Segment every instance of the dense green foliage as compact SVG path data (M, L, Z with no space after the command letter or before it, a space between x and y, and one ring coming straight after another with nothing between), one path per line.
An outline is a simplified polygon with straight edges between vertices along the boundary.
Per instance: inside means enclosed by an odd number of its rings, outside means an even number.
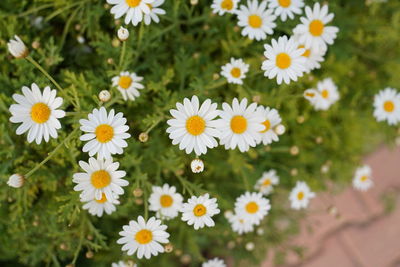
M372 115L373 94L387 86L400 88L400 1L391 1L367 5L363 0L328 0L331 13L335 13L333 24L340 28L338 39L330 48L321 69L303 77L298 82L280 86L264 77L260 69L265 42L258 42L242 37L237 29L235 17L231 15L217 16L211 14L210 1L202 1L193 7L188 0L166 1L163 7L168 11L159 24L128 26L131 35L127 42L125 55L120 62L122 46L115 35L120 22L114 20L105 1L85 0L2 0L0 4L0 128L0 262L2 266L24 265L29 266L63 266L76 260L76 266L107 266L121 259L136 259L124 255L116 242L121 226L145 213L145 203L152 186L168 183L177 187L188 198L188 188L198 195L206 191L217 198L222 214L215 216L216 226L196 231L178 218L167 222L174 251L143 261L143 266L179 266L183 255L188 254L191 258L190 266L198 266L205 258L233 256L238 261L250 261L250 266L263 259L268 249L278 250L279 262L290 249L300 253L302 249L285 246L285 240L297 232L298 222L306 213L289 209L288 193L297 180L305 180L315 192L327 190L326 184L348 185L354 170L363 154L381 141L392 142L398 133L397 128L376 122ZM187 155L171 144L166 132L169 110L179 101L196 94L202 100L209 98L218 103L230 102L233 97L256 99L261 104L277 108L288 131L279 142L267 147L261 145L247 153L228 151L221 147L211 150L203 158L207 169L201 174L193 174L188 165L195 155ZM22 189L13 189L5 184L12 173L25 174L39 163L70 133L79 127L78 120L100 104L96 96L103 89L111 89L113 99L105 105L125 114L129 122L131 137L123 155L116 157L130 182L115 213L98 218L82 210L78 192L73 191L72 174L79 171L78 160L87 160L88 155L83 153L79 130L52 158L30 177ZM30 48L31 54L65 89L57 93L64 98L63 108L69 115L61 120L63 126L58 139L39 145L27 143L26 135L16 136L16 126L9 121L13 93L19 93L21 87L35 82L42 88L52 83L25 59L15 59L8 53L6 42L17 33ZM246 190L251 190L262 172L271 168L276 169L281 178L281 184L271 197L272 210L260 227L264 229L264 234L251 233L240 237L232 232L222 213L233 209L234 199ZM332 77L340 90L341 98L329 111L315 112L301 93L325 77ZM111 88L111 78L121 70L133 71L144 77L145 90L135 102L124 102L115 88ZM227 84L225 79L214 76L231 57L243 58L251 67L243 86ZM298 15L294 20L283 23L279 20L274 37L291 34L291 30L299 21ZM138 140L139 133L148 131L149 140L143 143ZM256 243L255 250L249 253L244 246L249 241ZM139 186L145 194L138 198L131 193ZM289 153L292 146L300 148L297 156ZM331 167L328 173L321 173L321 167L327 164ZM39 15L44 18L41 26L36 22ZM85 37L85 43L78 43L77 37Z

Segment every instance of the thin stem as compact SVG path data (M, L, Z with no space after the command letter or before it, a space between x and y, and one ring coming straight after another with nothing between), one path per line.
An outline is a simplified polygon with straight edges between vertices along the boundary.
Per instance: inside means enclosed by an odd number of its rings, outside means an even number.
M40 64L31 57L29 56L27 56L26 59L42 72L57 88L59 91L63 91L63 89L53 78L46 70L42 68Z
M126 41L123 41L122 48L120 56L118 70L121 71L122 71L123 63L125 57L126 49Z
M181 183L184 189L189 192L189 193L192 197L194 195L193 192L186 183L186 181L179 175L177 175L177 177Z
M164 118L163 116L161 117L156 121L147 129L145 133L147 134L161 122Z
M24 176L26 178L28 178L30 176L46 163L47 161L51 159L62 146L69 140L70 140L73 135L77 132L78 128L73 131L59 144L57 146L52 152L48 154L48 156L37 165Z

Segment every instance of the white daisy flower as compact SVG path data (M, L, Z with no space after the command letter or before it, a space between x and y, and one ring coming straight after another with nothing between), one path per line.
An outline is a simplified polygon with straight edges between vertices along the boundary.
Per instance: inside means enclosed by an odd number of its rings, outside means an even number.
M260 144L261 142L265 145L272 144L270 143L279 141L279 139L278 135L275 130L275 129L281 122L282 121L280 116L277 110L272 108L260 106L258 106L257 111L258 112L262 115L264 120L262 124L263 124L265 128L261 132L260 130L261 135L261 139L259 141Z
M177 110L171 108L170 113L174 118L167 121L168 125L170 125L167 130L168 133L173 145L179 144L179 149L184 150L189 155L193 150L197 155L206 154L208 148L215 148L218 144L215 138L219 136L219 131L215 129L217 123L215 119L219 114L216 103L212 103L210 99L205 100L200 107L198 96L193 96L191 100L187 98L184 99L183 104L179 103L176 104Z
M57 130L61 128L61 125L58 119L65 117L65 112L58 109L62 104L64 100L60 97L56 97L57 90L51 90L49 86L45 87L42 93L37 85L33 83L30 90L27 86L22 86L22 91L23 95L18 94L14 94L13 99L19 104L12 104L9 109L12 115L9 120L14 123L22 123L16 130L16 134L20 135L28 131L27 141L30 143L34 141L39 145L44 138L44 142L48 142L50 137L57 138L58 136Z
M25 181L25 179L23 175L18 174L14 174L10 176L7 182L7 185L14 188L19 188L23 186Z
M82 208L88 211L91 215L95 216L102 217L103 213L109 214L113 213L116 209L115 205L117 205L121 203L116 199L118 199L118 195L114 195L114 199L112 200L108 200L105 194L106 193L102 193L102 196L100 200L98 200L94 198L90 200L81 199L82 202L86 202L83 206Z
M265 120L260 113L256 112L257 104L253 103L247 106L247 98L242 99L240 103L237 98L233 98L232 106L224 102L222 106L223 110L220 115L221 118L218 122L218 128L221 133L220 136L220 144L225 146L226 149L235 149L237 146L241 152L245 152L249 150L250 147L255 147L261 138L261 133L266 127L261 123Z
M202 266L203 267L225 267L227 266L222 259L216 258L209 260L208 261L203 263Z
M249 222L255 225L259 225L261 221L268 213L271 208L270 201L261 195L263 194L254 192L252 193L246 192L240 196L236 199L235 206L235 213L240 216L241 216Z
M127 251L127 255L131 255L137 252L137 258L141 260L144 256L147 260L152 256L156 256L160 253L164 253L164 247L160 243L164 244L169 243L168 239L170 235L166 232L167 226L162 224L161 220L159 220L154 217L152 217L146 222L142 216L139 216L137 221L131 220L128 225L123 225L123 231L118 233L123 237L117 240L117 244L124 244L122 247L122 251Z
M183 199L182 195L176 192L175 186L169 186L168 184L164 184L163 187L155 186L152 187L152 193L149 198L149 210L157 212L156 213L157 218L166 219L172 219L178 216L178 214L182 206Z
M194 159L193 161L192 159L191 165L191 169L193 173L199 173L203 172L204 168L204 162L200 159Z
M278 38L278 41L272 38L271 45L267 44L264 45L265 50L264 54L266 59L262 64L261 69L265 71L264 76L270 79L277 78L277 83L281 84L283 80L288 85L292 79L292 81L297 81L298 77L302 77L304 72L306 71L305 63L306 59L302 56L306 49L298 48L298 44L293 37L289 39L285 36L283 36Z
M130 183L122 178L126 175L126 171L116 170L120 167L118 162L113 162L111 158L105 159L101 159L89 158L89 162L79 161L79 166L86 172L75 173L73 176L73 182L78 184L74 188L75 191L82 191L80 196L82 200L86 201L94 199L98 200L102 200L104 192L107 201L113 202L115 199L114 195L121 195L125 193L121 186L126 186Z
M296 26L293 31L294 34L299 36L299 43L304 44L308 48L320 49L321 47L325 49L327 48L327 44L331 45L336 37L339 30L337 27L331 26L325 26L333 20L334 14L332 13L328 14L328 5L325 5L321 8L318 2L314 4L313 10L307 6L305 8L306 17L301 17L300 19L302 23Z
M139 76L137 76L135 72L130 73L126 71L127 72L121 72L120 75L116 76L112 78L112 85L116 87L120 92L124 100L127 102L128 98L133 101L135 98L140 96L140 94L139 90L143 89L145 87L140 83L143 79L143 77Z
M253 232L254 230L254 225L246 216L234 214L228 218L229 223L230 222L232 230L240 235L244 234L245 233Z
M273 186L279 184L279 177L276 172L277 171L272 169L267 172L263 172L262 176L257 182L254 189L260 192L264 195L269 195L273 190Z
M292 190L290 194L289 199L291 202L291 207L294 209L298 210L302 208L306 208L309 204L310 200L315 197L315 193L311 191L307 184L306 183L301 181L297 181L296 185Z
M373 114L377 121L382 121L386 120L389 125L395 125L399 123L400 119L400 95L395 89L391 88L387 88L380 91L374 98L374 112Z
M193 196L189 199L187 203L184 203L181 210L182 214L182 221L187 221L187 225L194 225L194 229L197 230L204 227L204 226L213 227L215 224L212 218L212 216L220 213L220 210L218 209L217 198L210 198L208 193L198 197Z
M305 48L305 52L301 55L307 60L305 61L306 73L310 73L312 70L321 68L321 64L319 64L325 60L325 58L324 57L327 51L326 47L321 46L318 48L312 47L306 48L304 43L300 43L299 40L299 36L295 35L293 38L297 41L299 45L298 48Z
M357 168L353 180L353 187L358 190L362 191L366 191L372 187L374 183L373 184L372 175L372 171L370 167L371 166L365 165L364 166Z
M239 84L243 84L243 79L247 77L244 75L248 72L249 68L249 64L244 63L242 59L237 59L231 58L229 63L221 67L222 71L221 70L221 75L225 77L228 81L228 83Z
M133 266L128 263L127 263L123 261L120 261L116 263L112 263L111 267L137 267L137 264L133 264Z
M238 25L243 28L241 32L242 36L248 36L251 40L256 39L257 41L266 39L268 33L269 35L273 34L273 30L276 26L275 21L276 17L271 9L267 9L267 2L263 1L259 4L257 0L247 0L247 6L241 5L239 10L235 11L238 17Z
M118 19L125 15L126 15L124 20L125 24L129 24L131 22L135 26L143 20L144 15L150 13L150 7L149 5L153 4L154 0L107 0L107 4L115 5L110 9L111 14L113 14L115 19Z
M328 110L330 107L332 105L339 100L340 96L337 87L334 83L331 78L327 78L322 81L318 82L316 91L315 89L307 89L304 93L304 97L313 105L315 110Z
M287 18L294 19L294 15L297 14L297 15L302 14L302 9L304 5L304 1L302 0L269 0L269 8L274 9L274 14L279 17L280 16L281 21L286 21Z
M144 21L146 25L148 25L150 24L152 20L156 23L160 23L158 22L160 21L158 15L165 15L166 13L166 11L165 10L160 8L160 7L164 2L166 0L154 0L154 2L150 4L147 4L150 9L150 13L146 14L144 14Z
M237 5L239 1L240 0L214 0L211 6L212 10L213 8L213 13L217 13L218 15L222 15L226 13L235 13L235 12L237 9Z
M80 140L85 141L89 141L83 147L83 152L88 152L91 157L97 154L99 159L106 158L110 158L112 154L123 154L123 148L127 147L127 143L124 139L130 138L130 134L126 132L130 129L126 124L126 120L121 112L116 114L113 108L107 116L106 108L102 107L99 109L94 109L88 116L88 120L84 119L80 119L79 121L81 125L80 129L87 134L80 136Z
M13 37L16 39L11 39L7 44L8 49L11 54L16 58L24 58L28 56L29 52L29 51L22 40L16 35Z

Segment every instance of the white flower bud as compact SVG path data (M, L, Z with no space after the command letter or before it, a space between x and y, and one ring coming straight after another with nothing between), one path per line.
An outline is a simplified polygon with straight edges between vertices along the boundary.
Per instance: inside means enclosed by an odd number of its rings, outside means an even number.
M126 41L129 37L129 31L125 28L121 26L118 31L117 34L120 41Z
M276 126L274 130L275 130L275 133L279 135L283 135L284 134L286 129L284 125L280 124Z
M23 176L19 174L14 174L10 176L8 181L7 182L7 183L10 187L19 188L23 186L25 180Z
M245 246L246 250L250 251L254 250L255 246L253 242L248 242Z
M195 160L192 160L191 164L191 168L193 173L198 173L203 172L204 168L204 164L202 160L198 159L193 159Z
M7 44L9 52L16 58L25 58L27 55L28 57L29 52L27 48L21 39L16 35L13 37L16 39L11 39Z
M224 217L227 219L231 218L234 214L231 210L226 210L224 213Z
M107 90L103 90L100 92L98 98L99 96L100 101L105 102L109 101L111 97L111 95L109 91Z

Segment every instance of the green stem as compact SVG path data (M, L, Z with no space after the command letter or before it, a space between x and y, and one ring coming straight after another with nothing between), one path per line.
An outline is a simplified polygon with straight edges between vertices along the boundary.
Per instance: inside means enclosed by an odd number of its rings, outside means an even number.
M126 41L123 41L122 48L120 56L118 70L121 71L122 71L123 63L125 57L126 49Z
M179 175L177 175L177 177L185 190L188 191L191 196L195 195L193 193L193 192L186 183L186 181Z
M31 57L29 56L27 56L26 59L42 72L57 88L59 91L63 91L63 89L53 78L47 71L40 66L40 64Z
M77 132L78 128L73 131L59 144L57 146L52 152L48 154L48 156L37 165L24 176L26 178L28 178L30 176L46 163L47 161L51 159L62 146L69 140L70 140L73 135Z
M154 122L152 126L148 129L147 129L145 133L147 134L161 122L164 118L163 116L161 117L156 121Z

